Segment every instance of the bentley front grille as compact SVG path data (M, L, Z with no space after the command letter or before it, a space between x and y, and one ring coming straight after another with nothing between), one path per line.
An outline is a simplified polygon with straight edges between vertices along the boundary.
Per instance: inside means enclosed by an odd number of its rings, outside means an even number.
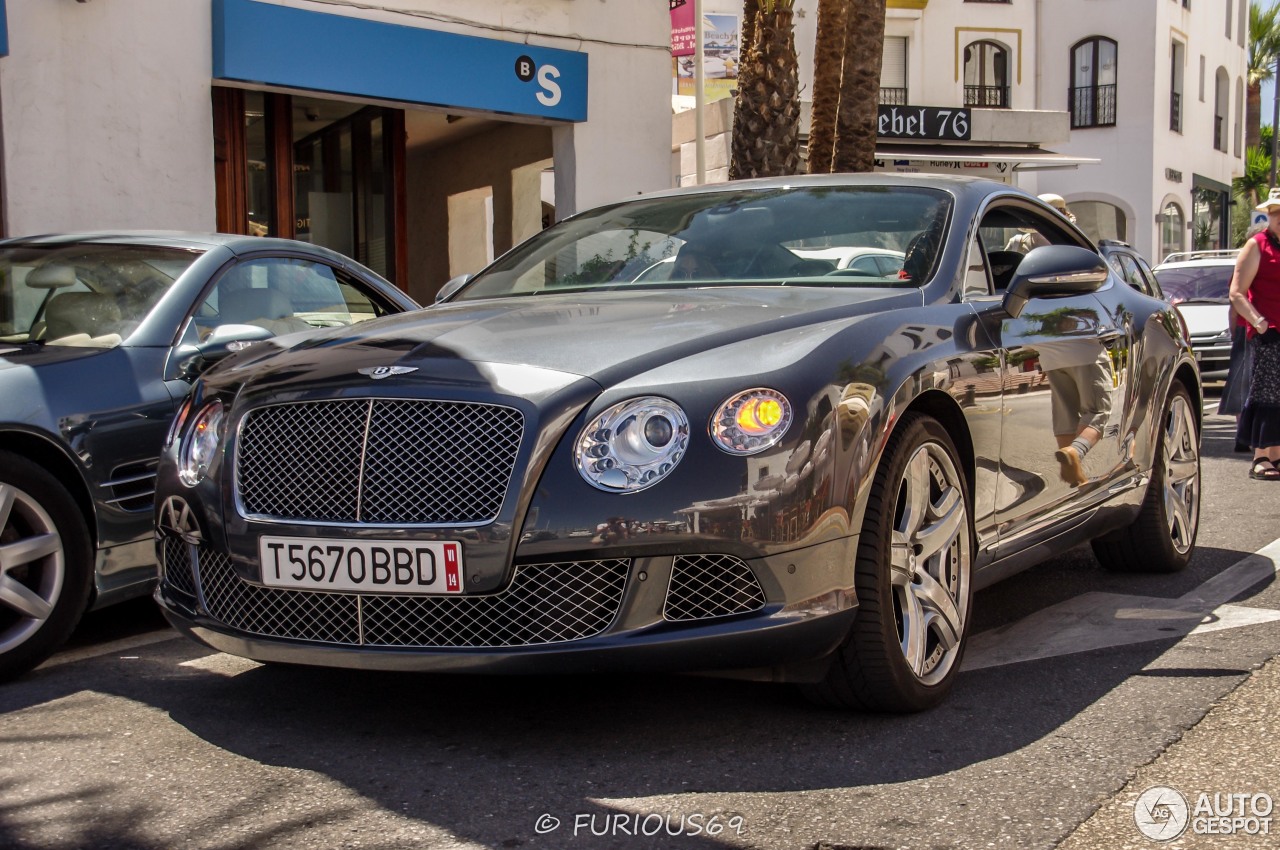
M226 555L200 548L198 566L204 601L212 617L239 631L258 635L344 645L433 648L493 648L544 645L583 639L604 632L618 614L630 565L629 560L617 559L518 566L509 585L497 593L462 596L418 596L336 593L270 588L246 582L235 573Z
M676 622L709 619L756 611L764 608L765 598L763 590L749 566L740 559L726 555L701 555L697 556L678 556L674 561L663 614L665 620Z
M523 415L517 409L495 405L413 400L369 399L290 403L255 409L246 416L239 438L236 461L236 491L245 515L293 521L411 525L481 524L493 521L498 515L513 472L523 432Z

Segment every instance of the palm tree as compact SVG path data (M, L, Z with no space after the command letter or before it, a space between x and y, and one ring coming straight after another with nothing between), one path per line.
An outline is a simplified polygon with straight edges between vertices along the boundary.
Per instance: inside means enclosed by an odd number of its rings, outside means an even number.
M729 177L733 179L763 176L788 176L800 172L799 138L800 112L798 63L794 34L793 11L794 0L745 0L742 51L739 74Z
M1252 148L1258 145L1261 120L1261 83L1274 77L1274 65L1280 53L1280 7L1264 8L1258 0L1254 0L1249 7L1249 39L1247 59L1246 146Z
M840 104L837 126L837 137L832 170L838 172L870 172L874 167L878 106L887 0L852 0L846 23L845 58L842 70Z
M1267 193L1270 176L1271 160L1270 154L1258 145L1246 148L1244 174L1232 180L1234 193L1247 201L1248 208L1257 205L1261 197Z
M826 173L831 171L835 143L836 123L839 110L842 69L845 58L846 24L849 0L818 0L816 37L814 59L814 76L811 121L808 140L808 173Z

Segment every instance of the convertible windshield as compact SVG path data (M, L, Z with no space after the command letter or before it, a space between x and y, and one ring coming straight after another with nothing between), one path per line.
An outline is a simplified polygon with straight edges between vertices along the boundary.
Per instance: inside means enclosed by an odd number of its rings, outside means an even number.
M142 322L181 273L200 255L199 251L151 246L81 244L51 248L20 247L0 250L0 342L15 343L37 342L46 344L108 348L118 345Z
M530 295L553 291L585 291L624 288L678 288L731 284L808 286L920 286L929 280L940 246L952 198L937 189L897 186L805 186L696 193L634 201L590 211L549 228L495 263L460 292L456 300Z

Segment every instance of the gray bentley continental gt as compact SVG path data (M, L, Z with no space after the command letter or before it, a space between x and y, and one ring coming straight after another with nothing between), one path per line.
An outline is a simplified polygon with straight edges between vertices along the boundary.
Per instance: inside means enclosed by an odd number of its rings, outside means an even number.
M1167 573L1188 564L1199 524L1200 381L1178 318L1169 306L1121 282L1086 237L1050 208L1017 188L967 178L842 175L739 182L656 194L585 212L545 230L470 279L450 282L434 309L316 334L283 350L250 349L232 356L199 379L167 442L156 494L161 605L178 629L213 648L263 661L411 671L518 673L642 670L727 671L797 682L822 703L883 710L913 711L938 703L954 682L967 641L975 590L1087 539L1105 567ZM825 254L863 249L903 252L901 270L839 269ZM1024 254L1004 248L1029 231L1044 245Z

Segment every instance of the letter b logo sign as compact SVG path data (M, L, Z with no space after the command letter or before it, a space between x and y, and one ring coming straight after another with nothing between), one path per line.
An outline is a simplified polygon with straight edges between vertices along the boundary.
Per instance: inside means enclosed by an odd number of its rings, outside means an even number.
M537 70L536 65L532 59L526 55L522 55L516 59L515 68L515 72L518 78L523 82L528 82L532 80Z

